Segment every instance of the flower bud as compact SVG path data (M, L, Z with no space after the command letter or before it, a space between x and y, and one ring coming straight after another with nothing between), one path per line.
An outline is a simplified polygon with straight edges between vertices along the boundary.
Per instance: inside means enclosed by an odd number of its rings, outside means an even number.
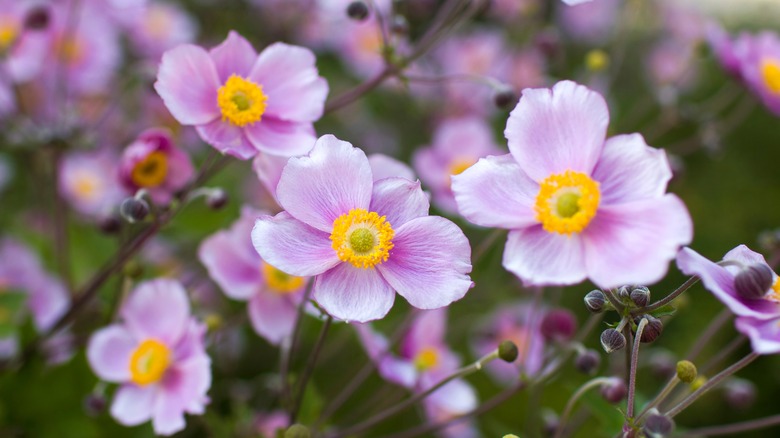
M548 437L554 437L556 433L560 427L560 420L557 414L553 411L549 409L545 409L542 414L542 428L543 436Z
M674 430L675 424L673 420L669 417L656 412L648 414L643 427L644 434L649 438L664 438L670 436Z
M576 318L572 312L564 309L556 309L547 313L542 320L540 330L545 339L560 342L565 342L571 339L575 334L577 326Z
M149 213L149 205L142 199L138 199L134 197L131 197L126 199L121 203L119 211L121 216L131 223L143 220Z
M49 26L50 20L50 12L48 7L41 5L34 7L26 14L24 25L26 29L35 30L45 30Z
M617 403L624 399L627 393L627 388L625 383L622 379L617 377L609 378L610 382L606 383L601 386L600 392L603 398L607 401L611 403Z
M359 21L363 21L367 18L369 14L369 10L367 5L362 1L354 1L348 5L347 10L347 14L349 18Z
M284 434L284 438L310 438L311 435L309 430L307 427L300 424L294 424L286 430Z
M642 319L646 319L647 323L642 331L642 335L640 341L642 343L651 343L657 339L661 335L663 331L663 323L657 318L651 315L647 314L640 317L635 318L635 322L638 326Z
M643 286L635 286L630 292L629 298L637 307L642 308L647 306L650 300L650 291L647 287Z
M753 264L742 270L735 276L734 283L736 293L741 297L745 299L761 299L771 287L773 282L773 272L769 267L763 264Z
M212 189L206 197L205 202L208 207L214 210L218 210L224 207L229 202L229 197L223 189L219 188L214 188L216 189Z
M507 86L507 87L499 89L495 91L493 97L493 101L496 107L500 109L507 110L511 109L514 104L519 100L515 93L513 89Z
M514 342L507 340L500 342L498 349L498 354L499 358L506 362L510 363L515 361L519 354L518 348Z
M576 369L581 372L588 375L594 375L600 366L601 359L599 354L594 350L588 349L578 353L575 359L574 364Z
M599 72L605 70L609 65L610 58L608 54L602 50L596 49L590 51L586 54L585 61L586 68L590 71L595 72Z
M708 379L704 376L699 376L690 384L690 388L692 392L697 390L706 383Z
M107 405L106 399L103 395L95 393L91 393L84 398L83 402L83 406L85 411L88 416L93 417L97 416L103 413Z
M608 354L620 349L624 348L626 344L626 340L623 334L618 331L614 329L607 329L602 332L600 339L601 344L603 348Z
M634 286L630 285L623 285L625 286L620 286L617 291L617 295L619 299L623 302L627 304L630 299L630 293Z
M677 376L682 382L687 383L692 383L697 377L697 369L695 365L691 362L687 360L682 360L678 362L676 367L677 371Z
M409 25L408 21L404 16L400 15L393 16L393 19L390 28L391 32L396 35L401 35L401 36L409 34Z
M114 214L101 218L98 223L98 226L101 231L106 234L115 234L119 232L121 228L122 223L121 218Z
M754 384L748 380L737 378L732 378L724 384L725 397L729 406L739 410L745 410L750 408L754 403L756 399L756 389Z
M607 300L605 294L600 290L597 289L592 291L585 295L584 300L585 305L591 313L602 313L605 309L605 305Z

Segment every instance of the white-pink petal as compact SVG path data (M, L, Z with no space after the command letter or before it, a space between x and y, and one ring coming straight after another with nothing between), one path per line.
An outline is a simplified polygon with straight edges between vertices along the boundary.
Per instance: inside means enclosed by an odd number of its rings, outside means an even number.
M156 339L170 346L175 345L185 332L189 320L190 312L189 302L186 291L178 281L171 279L161 278L144 282L138 285L122 306L121 315L130 331L140 340L151 339Z
M125 382L130 380L130 358L140 342L121 325L111 325L95 332L90 339L87 348L87 359L95 374L102 380L110 382Z
M210 50L209 53L217 71L220 84L224 84L231 75L235 74L241 77L246 78L251 70L257 58L257 54L251 44L237 32L231 30L224 42Z
M192 45L181 45L163 54L155 86L156 90L173 116L183 125L198 125L205 124L221 116L217 103L217 90L220 86L217 71L208 53L203 48Z
M120 387L115 394L110 410L111 415L121 424L128 426L134 426L145 422L151 419L153 411L155 399L159 389L157 385L137 386L133 384L128 384Z
M246 126L242 129L246 137L255 149L273 155L289 157L307 154L312 148L316 140L316 135L311 122L291 122L265 116L261 121Z
M541 225L537 225L523 229L511 231L508 236L503 258L503 266L508 270L522 279L525 284L532 285L566 285L578 283L585 279L587 275L581 236L576 234L568 235L546 232Z
M228 154L242 160L248 159L257 154L257 150L253 144L247 139L243 130L227 121L218 118L203 125L196 126L196 130L201 138L207 143L223 153Z
M415 182L402 178L392 177L374 183L370 211L376 212L381 216L386 216L386 220L396 229L412 219L428 215L429 202L427 197L420 187L419 181Z
M342 263L316 278L313 290L314 297L319 305L335 318L351 322L365 322L382 318L388 313L392 306L395 298L393 290L376 270L371 268L365 269L355 267L348 263Z

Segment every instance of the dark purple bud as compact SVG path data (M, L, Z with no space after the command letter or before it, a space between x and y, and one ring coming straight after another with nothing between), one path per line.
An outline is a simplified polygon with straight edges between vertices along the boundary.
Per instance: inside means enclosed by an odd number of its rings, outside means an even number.
M664 438L670 436L674 430L675 426L674 422L670 417L657 413L649 413L644 423L643 430L644 434L649 438Z
M603 398L607 401L614 404L619 402L625 398L627 394L627 387L624 381L620 378L616 377L611 377L609 381L601 386L600 392Z
M229 197L223 189L219 188L214 188L206 197L205 203L208 207L214 210L218 210L224 207L229 202Z
M517 358L519 354L518 348L514 342L506 340L499 344L498 351L498 355L500 359L508 363L514 362Z
M390 29L393 34L402 36L409 34L409 25L408 21L403 15L397 15L393 17Z
M367 5L362 1L354 1L348 5L347 10L347 14L349 18L359 21L363 21L368 17L369 13L369 9Z
M735 277L734 282L735 289L738 295L745 299L761 299L772 286L773 280L773 272L769 267L763 264L752 264L738 273Z
M45 30L49 26L50 18L50 12L47 6L40 5L31 9L26 15L24 23L25 28L32 30Z
M83 405L84 409L88 416L93 417L102 414L105 410L107 404L105 396L93 393L86 396L83 401Z
M603 348L608 354L620 349L624 348L626 344L626 340L623 334L616 330L611 328L602 332L600 339L601 344Z
M661 335L663 331L663 323L657 318L651 315L647 314L640 317L635 317L635 322L638 326L642 319L646 319L648 321L643 330L642 335L640 341L642 343L651 343L657 339Z
M561 39L557 30L553 26L536 33L533 42L536 48L543 53L546 57L551 58L555 57L559 52L561 45Z
M575 334L577 327L577 323L575 315L570 311L563 309L556 309L547 313L544 317L541 324L541 333L547 340L551 340L559 342L565 342L571 339Z
M588 310L592 313L600 313L604 311L607 300L605 295L602 291L597 289L590 292L584 297L584 303Z
M756 399L756 388L754 384L748 380L737 378L733 378L724 384L725 397L728 404L732 407L739 410L745 410L751 408Z
M633 287L632 285L626 285L619 287L617 293L618 298L623 302L626 303L630 300L630 294Z
M629 298L637 307L641 308L647 306L650 300L650 291L647 287L643 286L635 286L630 292Z
M512 88L506 87L507 88L502 88L495 91L493 96L493 100L496 107L503 110L507 110L512 109L519 99Z
M595 350L587 349L577 354L574 363L576 369L581 372L588 375L594 375L600 366L601 359L599 354Z
M101 231L106 234L115 234L119 232L121 228L122 222L120 217L114 214L103 218L101 218L98 223L98 226Z
M560 421L558 416L553 411L549 410L545 410L542 415L542 421L543 435L546 437L554 437L560 425Z
M142 199L137 199L134 197L124 199L120 206L120 215L125 218L128 222L132 223L143 220L149 213L149 205Z

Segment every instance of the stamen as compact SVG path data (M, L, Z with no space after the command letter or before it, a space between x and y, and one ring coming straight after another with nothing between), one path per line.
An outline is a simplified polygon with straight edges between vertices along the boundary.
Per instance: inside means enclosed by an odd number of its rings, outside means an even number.
M563 173L551 175L540 184L540 189L537 195L534 208L537 214L537 219L546 231L562 234L578 233L585 229L595 215L599 205L600 199L599 184L584 173L567 170Z
M135 165L132 171L131 176L133 183L140 187L148 188L158 186L163 183L167 175L168 167L168 157L162 152L156 151L151 153L146 157Z
M265 112L267 97L263 92L262 86L242 77L233 74L226 82L223 86L218 89L218 105L221 111L222 119L228 121L234 125L241 127L259 122Z
M392 239L394 235L394 231L384 215L380 217L376 212L369 212L363 209L353 209L347 214L343 214L334 221L332 233L330 237L333 248L337 253L340 260L351 263L353 266L365 269L370 268L385 261L389 258L389 252L393 247Z
M282 271L267 263L263 262L261 269L266 283L271 290L279 294L286 294L300 289L305 281L303 277L293 276Z
M764 59L761 68L762 77L768 89L775 94L780 94L780 59Z
M146 385L157 382L162 379L171 362L172 356L171 350L164 344L154 339L148 339L141 343L131 356L129 367L131 374L131 380L138 385Z

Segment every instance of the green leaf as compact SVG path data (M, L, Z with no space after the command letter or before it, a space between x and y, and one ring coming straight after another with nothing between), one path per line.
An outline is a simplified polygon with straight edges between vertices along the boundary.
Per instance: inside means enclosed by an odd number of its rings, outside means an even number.
M653 316L656 317L668 316L673 315L676 311L677 310L674 306L670 304L667 304L649 313Z

